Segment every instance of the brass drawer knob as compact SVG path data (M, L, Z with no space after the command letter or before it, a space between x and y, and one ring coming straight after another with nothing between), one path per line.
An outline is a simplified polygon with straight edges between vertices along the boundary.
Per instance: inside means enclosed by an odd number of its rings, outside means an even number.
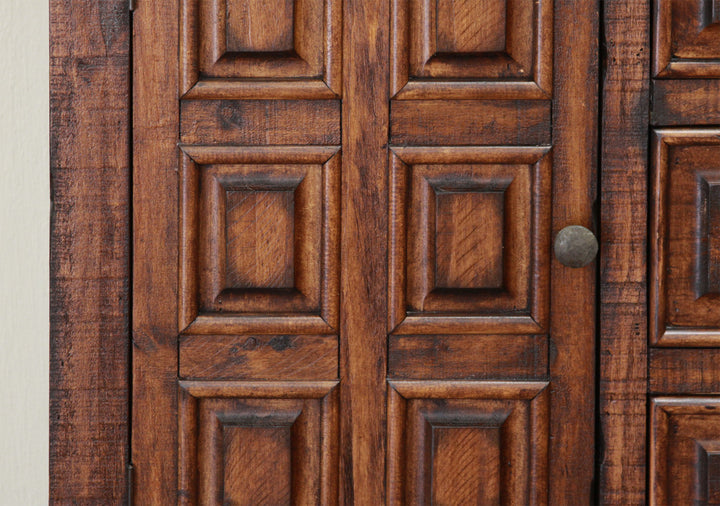
M566 266L574 268L584 267L593 261L598 251L599 245L594 233L585 227L576 225L572 225L564 228L557 234L554 244L554 249L555 255L559 262Z

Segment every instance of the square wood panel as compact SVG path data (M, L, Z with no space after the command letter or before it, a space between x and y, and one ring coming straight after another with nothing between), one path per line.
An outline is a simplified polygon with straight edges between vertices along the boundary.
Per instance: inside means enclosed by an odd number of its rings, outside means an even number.
M653 399L651 409L650 474L650 504L655 505L696 504L720 504L720 399L712 397L680 398L665 397Z
M205 315L217 320L278 314L286 318L315 315L320 325L335 327L337 315L337 271L340 167L337 148L314 147L248 148L184 146L182 180L183 204L181 219L181 329L191 326Z
M391 231L390 328L396 333L490 333L499 331L521 333L539 333L545 329L548 303L547 284L549 261L550 158L546 148L396 148L392 156L391 195Z
M307 504L331 504L337 496L338 434L338 398L335 382L261 383L215 382L180 382L179 442L179 497L182 504L243 504L248 505Z
M654 75L658 77L702 78L720 78L720 2L716 0L655 0L654 32L655 36L653 64Z
M388 504L527 504L544 503L547 499L547 457L549 408L547 382L447 382L397 381L390 384L388 403Z
M653 141L653 161L651 235L650 334L653 344L669 346L720 346L720 130L656 130Z
M398 98L491 98L501 94L518 98L550 98L552 85L552 0L392 0L392 15L393 19L391 40L392 90Z
M183 0L181 19L181 72L182 94L187 98L276 98L279 93L286 98L331 98L340 94L341 3L336 0Z

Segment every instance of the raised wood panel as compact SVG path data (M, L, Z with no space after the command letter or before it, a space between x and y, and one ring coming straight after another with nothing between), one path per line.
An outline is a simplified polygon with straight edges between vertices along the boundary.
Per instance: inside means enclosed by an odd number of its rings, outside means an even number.
M233 380L325 380L338 379L338 336L286 335L250 335L238 336L216 335L189 335L181 337L179 344L179 374L182 379Z
M338 0L274 0L270 2L254 0L183 0L181 10L181 95L196 98L248 98L248 92L274 99L272 81L284 80L282 85L288 95L305 94L312 88L315 98L328 98L340 94L341 6ZM212 82L223 81L222 92L212 91ZM248 87L242 80L255 81L256 88ZM208 96L208 90L215 96ZM210 88L201 84L211 84Z
M240 101L218 100L182 100L180 106L180 138L183 143L205 145L339 145L341 141L340 120L340 102L335 100L244 100Z
M513 379L528 380L545 379L548 374L548 339L544 336L496 336L490 335L476 336L455 335L413 336L389 336L388 351L388 377L398 379L484 379L509 380Z
M289 52L294 50L294 10L296 1L292 0L225 0L225 42L227 53Z
M713 0L655 0L655 18L654 26L655 32L653 69L655 77L691 78L720 77L720 24L717 13L717 2Z
M661 397L652 399L651 410L650 467L650 504L659 506L681 504L719 504L720 498L720 399L716 397Z
M438 53L498 53L506 51L506 41L507 7L506 0L436 0L437 33L436 48Z
M392 381L389 387L388 412L388 473L387 480L389 504L531 504L547 502L547 455L549 411L547 382L426 382Z
M654 344L669 346L716 346L720 344L720 293L718 285L720 235L717 224L718 207L720 203L720 130L656 130L653 141L653 158L651 244L651 269L653 281L650 296L651 339Z
M335 328L338 309L338 239L340 163L336 148L249 148L184 146L181 176L182 200L181 212L180 329L187 328L201 313L222 319L226 314L259 313L284 315L316 314Z
M547 98L551 95L552 81L552 2L545 0L392 0L391 60L392 64L391 89L396 98L443 98L445 84L465 80L467 85L460 94L465 98L494 98L512 93L518 98Z
M455 100L405 100L392 102L391 111L390 140L393 145L530 145L541 145L550 144L551 132L551 106L549 102L541 101L510 100L505 101Z
M179 504L227 504L250 505L305 504L337 504L338 426L338 399L336 382L258 383L180 382L179 428L180 432Z
M392 157L390 214L391 218L391 292L390 329L401 328L408 317L421 318L429 323L439 315L455 320L454 332L467 332L465 316L479 317L473 323L475 334L485 330L479 323L497 316L529 318L535 323L535 334L546 326L549 226L550 154L544 148L469 148L464 150L421 148L396 148ZM513 332L513 325L505 326L505 332ZM524 319L516 323L522 326L528 321Z

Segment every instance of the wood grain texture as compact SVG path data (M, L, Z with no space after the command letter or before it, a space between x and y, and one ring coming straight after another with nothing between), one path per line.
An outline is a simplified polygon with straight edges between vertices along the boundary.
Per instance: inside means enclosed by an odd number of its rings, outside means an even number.
M649 393L663 395L679 395L720 394L720 369L718 365L720 361L720 349L677 349L655 348L650 350L648 388Z
M286 98L338 98L341 90L341 70L342 6L340 0L278 0L270 3L253 0L241 2L230 0L182 0L180 8L180 38L179 43L181 82L180 93L188 98L257 98L279 99L278 92Z
M550 332L551 346L557 351L550 363L551 388L550 401L551 405L550 482L549 504L584 504L592 501L592 482L594 474L595 392L595 271L591 265L581 269L566 268L554 259L551 268L551 319ZM599 1L555 0L555 36L553 124L553 202L562 203L553 206L552 227L553 235L566 226L578 224L593 229L593 208L597 194L598 54Z
M689 80L673 79L671 80L657 80L653 82L651 123L655 126L715 125L720 124L720 80L711 80L707 79Z
M122 504L127 500L126 466L129 459L129 350L130 200L129 127L129 49L130 33L125 0L109 0L105 2L50 0L50 175L51 185L50 272L50 300L49 503Z
M139 2L134 12L133 31L133 311L133 351L132 370L133 380L131 449L134 469L133 498L137 504L169 504L177 502L178 471L177 372L179 228L178 133L179 103L177 96L179 71L177 53L179 6L175 1L161 0L153 2ZM162 417L165 423L158 423L158 416Z
M405 381L392 381L389 386L388 464L387 469L388 504L459 504L462 499L464 504L497 504L501 498L511 504L546 504L548 491L547 457L548 443L548 390L545 382Z
M473 53L504 52L506 48L506 22L507 2L503 0L437 0L437 52L442 53Z
M341 428L340 504L383 504L387 501L384 481L386 409L387 333L385 316L387 309L388 152L389 90L389 4L383 1L350 1L343 4L343 80L342 143L343 149L341 241L341 316L340 320Z
M468 100L448 101L412 100L393 100L391 110L391 131L390 142L394 145L526 145L541 145L550 143L551 120L550 103L542 101L490 101Z
M391 4L391 92L397 98L420 98L429 99L452 98L550 98L552 91L553 6L551 1L511 0L506 1L484 0L441 0L437 1L415 0L405 1L393 0ZM449 91L454 97L443 96Z
M715 17L714 0L654 0L654 18L653 77L679 78L720 77L720 26Z
M656 506L672 505L685 503L702 504L715 504L719 496L718 483L720 479L720 400L716 397L658 397L652 399L650 408L651 412L649 468L649 504Z
M245 504L249 505L306 504L337 504L339 405L337 382L264 382L182 381L179 385L179 451L183 458L180 462L178 504Z
M181 338L179 349L179 375L185 379L244 380L321 380L336 379L338 375L338 336L277 335L222 336L192 335Z
M649 1L610 0L604 2L604 46L607 52L603 64L602 93L601 216L599 358L600 371L598 412L603 451L599 459L599 503L641 505L646 504L646 447L647 331L647 237L648 111L650 104L650 48Z
M716 162L720 154L720 129L657 129L652 135L651 223L650 273L652 281L649 294L650 342L660 346L717 346L720 342L720 313L718 306L720 295L710 288L708 277L714 267L713 235L715 228L711 226L709 213L718 203L713 201L714 188L720 181L720 171Z
M307 100L289 101L284 100L238 101L214 100L215 101L183 100L181 107L181 142L188 144L263 145L340 145L340 102L333 100L311 101Z
M495 336L491 335L473 336L459 335L441 336L396 336L389 337L388 375L395 379L481 379L533 380L548 378L548 347L547 338L543 336Z

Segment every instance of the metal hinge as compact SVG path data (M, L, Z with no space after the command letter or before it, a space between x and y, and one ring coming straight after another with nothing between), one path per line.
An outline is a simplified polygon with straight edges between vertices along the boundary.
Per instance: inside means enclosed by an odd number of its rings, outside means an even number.
M127 506L133 506L133 492L134 486L133 482L134 476L134 467L131 463L127 465Z
M128 0L128 7L130 12L134 11L135 7L135 0Z

